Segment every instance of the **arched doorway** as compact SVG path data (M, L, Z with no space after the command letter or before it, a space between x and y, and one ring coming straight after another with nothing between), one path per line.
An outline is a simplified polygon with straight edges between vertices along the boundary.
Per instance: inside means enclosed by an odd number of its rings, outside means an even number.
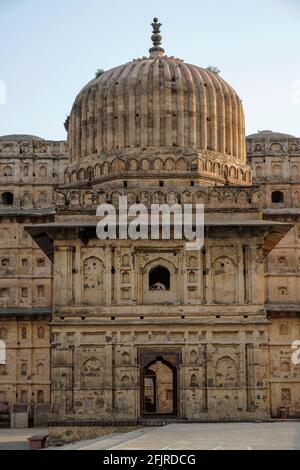
M172 416L176 416L178 411L178 399L177 386L178 382L177 373L177 368L173 361L167 360L170 359L158 354L159 355L152 355L152 358L148 357L148 362L145 356L142 361L141 374L141 415L144 417L164 416L168 415Z

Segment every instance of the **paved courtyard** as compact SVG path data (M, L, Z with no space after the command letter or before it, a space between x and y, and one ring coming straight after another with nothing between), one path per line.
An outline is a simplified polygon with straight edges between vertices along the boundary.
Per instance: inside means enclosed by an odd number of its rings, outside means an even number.
M150 449L157 450L264 450L277 450L300 449L300 422L288 422L258 423L214 423L184 424L172 424L162 427L147 427L127 433L116 433L90 440L83 441L57 448L59 450L146 450ZM42 428L29 429L0 429L0 450L18 450L29 449L27 438L35 434L46 434L48 429Z
M124 434L114 434L93 440L65 446L61 449L102 450L106 449L115 450L184 450L188 449L195 450L259 450L263 449L274 450L300 449L300 422L275 422L271 423L225 423L171 424L163 427L151 428L145 428Z

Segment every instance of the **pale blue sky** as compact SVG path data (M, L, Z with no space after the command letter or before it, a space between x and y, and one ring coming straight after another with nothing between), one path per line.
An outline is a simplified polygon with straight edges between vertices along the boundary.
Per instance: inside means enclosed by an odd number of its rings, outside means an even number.
M220 67L222 77L234 87L243 101L246 118L247 133L270 129L300 136L300 0L91 0L0 0L0 80L6 83L6 104L0 104L0 135L15 133L28 133L51 139L66 139L63 123L79 90L93 77L97 68L107 69L147 54L150 46L152 16L157 16L162 23L163 46L168 54L182 58L187 62L206 67L211 64Z

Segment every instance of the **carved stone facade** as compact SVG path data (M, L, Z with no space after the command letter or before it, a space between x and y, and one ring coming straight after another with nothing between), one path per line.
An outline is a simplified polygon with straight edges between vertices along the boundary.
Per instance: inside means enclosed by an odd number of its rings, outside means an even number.
M284 222L291 223L295 226L288 233L276 246L268 256L265 265L265 292L268 317L270 321L269 332L270 364L270 388L272 395L272 413L274 417L279 406L285 406L289 408L291 415L298 416L300 409L300 366L294 364L290 361L292 342L300 339L299 293L300 283L300 202L299 198L300 190L300 139L293 136L269 131L263 131L248 137L247 148L249 162L255 175L255 180L260 186L264 193L264 218Z
M288 407L291 418L299 415L300 366L291 364L291 342L300 338L298 283L300 265L298 211L300 139L266 132L249 137L247 141L247 162L242 103L232 88L216 74L165 55L158 42L151 50L149 59L139 59L106 72L89 83L78 95L66 124L69 143L45 141L36 137L18 136L0 138L0 196L1 200L0 293L0 335L7 348L7 364L0 364L3 373L0 377L0 402L51 402L54 419L64 422L75 420L131 420L166 417L193 420L256 420L279 416L279 407ZM185 240L99 240L96 235L96 207L104 201L117 206L121 195L127 195L128 204L203 203L206 209L204 248L198 251L185 250Z
M76 222L70 208L65 207L52 224L28 227L34 238L42 230L46 230L50 239L54 239L54 309L52 319L52 399L55 413L61 418L133 419L167 413L181 418L194 419L246 419L267 418L269 414L269 399L268 324L264 301L264 285L263 252L291 227L255 219L251 222L247 208L240 208L240 222L224 218L225 206L214 213L223 218L220 223L213 218L206 222L205 250L193 252L185 251L183 241L101 241L95 235L95 225L86 215ZM150 407L150 381L155 381L155 399ZM159 372L165 366L167 380ZM152 287L161 284L160 290Z
M11 405L20 403L39 404L50 402L50 323L52 307L52 266L50 260L24 229L24 224L47 222L53 220L54 208L54 187L63 177L64 161L67 157L67 143L47 141L34 136L20 135L0 137L0 339L5 344L6 354L6 362L0 364L0 402ZM33 418L34 410L32 406L29 416Z

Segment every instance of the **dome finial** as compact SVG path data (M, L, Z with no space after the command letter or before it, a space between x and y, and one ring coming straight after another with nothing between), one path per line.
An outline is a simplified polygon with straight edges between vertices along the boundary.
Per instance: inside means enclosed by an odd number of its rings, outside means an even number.
M165 51L161 46L160 48L162 37L160 34L161 30L160 32L161 23L159 23L158 18L153 18L153 22L151 24L153 30L152 34L151 39L153 43L153 47L149 49L150 55L151 58L155 58L163 55Z

